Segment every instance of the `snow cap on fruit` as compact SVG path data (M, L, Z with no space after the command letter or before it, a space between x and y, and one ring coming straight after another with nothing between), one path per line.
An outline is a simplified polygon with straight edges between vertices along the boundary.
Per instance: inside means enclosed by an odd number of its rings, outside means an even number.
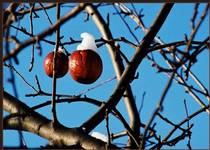
M77 47L77 50L85 50L90 49L96 51L97 49L97 47L95 41L95 37L89 33L85 32L81 33L81 38L83 39L81 43L81 45L80 43Z

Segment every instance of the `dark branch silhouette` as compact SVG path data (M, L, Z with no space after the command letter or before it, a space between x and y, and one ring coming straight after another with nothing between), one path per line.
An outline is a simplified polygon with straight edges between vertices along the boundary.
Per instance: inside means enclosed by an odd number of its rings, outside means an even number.
M10 114L4 117L3 122L4 130L14 130L18 131L20 139L19 146L15 147L9 146L4 146L4 148L31 148L25 141L21 131L26 131L42 137L48 140L47 145L42 145L38 148L93 149L117 149L121 148L132 149L160 149L166 146L174 146L182 140L186 140L186 145L189 149L193 149L192 142L192 128L197 123L190 120L204 112L209 114L210 108L209 103L210 97L208 89L202 81L192 69L195 64L199 62L198 57L204 52L209 49L210 40L208 35L202 39L197 40L196 35L200 34L200 29L205 20L208 16L209 4L204 4L203 10L199 9L201 4L196 3L193 10L189 21L191 25L190 33L186 33L183 39L175 40L169 43L164 42L161 37L156 36L166 21L167 23L167 16L171 13L174 3L164 3L162 7L151 25L147 28L144 18L147 14L143 14L143 9L138 10L133 3L129 5L122 3L77 3L73 4L61 3L11 3L3 12L3 24L4 40L5 44L3 48L3 68L9 70L10 77L7 84L11 84L14 95L8 92L4 86L3 99L3 109ZM64 36L62 28L65 23L69 23L77 17L82 15L82 20L85 24L92 23L97 27L100 36L95 39L97 48L106 47L108 53L113 67L114 73L96 85L90 86L72 95L58 92L57 84L59 81L56 77L55 72L57 56L56 53L61 46L67 56L72 55L65 47L71 46L81 43L82 40L76 38L72 35ZM164 74L166 78L169 78L167 83L160 92L160 97L156 104L152 114L148 117L146 123L140 119L144 115L142 110L145 106L147 99L144 94L148 93L145 89L141 99L137 103L138 98L134 94L133 84L137 79L141 81L141 73L136 69L140 68L143 60L145 60L151 64L151 69L153 69L159 74ZM28 66L27 73L33 73L36 63L43 52L42 49L45 48L42 43L55 47L52 83L52 88L49 92L43 87L44 83L36 71L34 75L34 80L30 81L25 72L21 72L18 65L22 65L22 61L19 57L19 53L26 53L28 47L31 46L30 53L30 61L26 62ZM70 104L75 103L87 103L96 106L97 111L90 115L88 119L75 127L69 128L59 122L56 106L64 103ZM184 100L184 106L181 107L186 115L177 124L161 112L165 106L163 102L167 98L166 94L172 90L174 84L183 87L183 89L190 97L188 101ZM18 92L21 87L16 84L16 78L21 79L22 83L21 86L27 87L31 92L25 92L25 98L33 98L34 100L44 98L48 99L30 107L21 101L22 98L18 98ZM117 80L116 84L106 99L96 98L86 95L98 88ZM104 121L104 125L107 135L107 141L103 141L92 136L89 134ZM115 37L112 27L112 19L118 18L121 22L116 22L119 27L119 32L126 30L127 36ZM173 128L167 132L166 136L159 135L159 129L156 127L160 120L161 121ZM44 17L49 26L37 33L35 19L39 20L41 16ZM45 114L38 113L37 109L51 106L51 119L46 118ZM127 117L118 109L117 105L123 97ZM113 130L111 121L113 117L117 120L118 125L124 128L120 131ZM190 111L190 104L192 98L201 108L193 112ZM132 54L131 58L124 52L124 45L129 47ZM116 143L115 140L125 136L128 140L123 143ZM113 10L103 14L102 8L111 7ZM143 30L144 36L140 41L139 30ZM28 15L28 26L22 23ZM17 33L24 35L28 39L24 40ZM69 10L63 15L61 9ZM55 10L55 14L50 13L51 9ZM53 34L55 41L49 38ZM16 31L15 35L10 31ZM132 27L133 23L138 26ZM174 133L179 130L179 134ZM35 54L39 54L38 58Z

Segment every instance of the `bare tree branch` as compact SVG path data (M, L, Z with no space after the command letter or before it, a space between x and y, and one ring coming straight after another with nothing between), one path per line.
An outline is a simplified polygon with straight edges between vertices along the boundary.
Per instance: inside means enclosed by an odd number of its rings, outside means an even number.
M57 28L56 33L56 45L54 53L53 62L53 71L52 86L53 87L52 90L52 117L53 123L57 123L58 122L56 112L56 104L55 100L56 92L56 84L57 86L56 73L55 75L57 66L57 63L56 65L57 59L57 54L59 46L60 36L60 28ZM59 20L60 16L60 4L58 3L56 3L57 13L57 20Z
M34 111L22 102L17 99L6 92L4 92L3 102L3 106L4 110L9 112L12 113L18 113L26 116L21 118L21 127L18 123L18 119L17 117L11 118L7 120L4 120L4 129L19 129L31 132L49 140L50 141L54 144L55 144L59 147L63 147L68 146L79 144L82 148L89 149L105 149L106 147L106 143L90 136L77 129L73 128L68 128L60 124L56 124L58 125L53 129L51 125L51 121L40 114ZM110 144L110 148L118 148L115 146Z
M105 111L107 108L109 112L114 108L119 101L123 94L126 88L126 87L133 77L137 68L147 53L147 49L153 40L153 39L161 27L170 11L173 5L172 3L168 4L165 4L162 9L156 20L154 22L146 36L144 38L141 44L137 49L130 63L126 68L122 75L120 80L113 93L105 105L95 114L80 127L87 133L89 132L93 129L104 119Z
M40 40L47 36L48 35L52 34L54 31L67 21L71 19L77 15L77 14L83 10L86 4L82 3L80 4L67 14L62 18L58 20L55 24L48 29L42 32L36 36L33 37L25 41L20 45L16 48L12 50L9 54L3 57L3 61L5 61L12 57L16 56L19 52L21 52L22 49L28 46L33 43L35 43Z
M33 23L32 14L34 10L35 3L33 3L30 10L30 26L31 34L33 37ZM32 53L30 65L29 70L29 72L31 72L33 68L34 62L34 44L32 44Z
M50 8L56 7L56 3L48 3L50 4L46 5L42 7L43 6L40 7L41 6L34 7L34 11L39 11L43 10L43 7L44 7L45 11L47 9L52 9ZM30 9L24 9L26 10L22 10L18 11L18 15L24 15L30 13Z
M148 130L148 129L153 121L158 112L162 109L163 102L167 93L171 86L175 73L173 72L168 82L167 83L167 84L162 94L160 99L157 104L156 108L148 121L148 123L146 125L142 139L142 142L140 148L143 149L144 149L145 145L145 140Z
M210 106L208 103L210 96L208 90L201 81L203 76L198 78L192 71L196 63L200 63L200 56L210 49L209 42L209 36L199 35L201 23L206 23L204 19L208 16L209 4L195 4L194 8L191 12L190 28L191 32L185 34L185 39L165 43L157 35L171 10L174 3L165 3L153 23L149 25L152 28L147 28L143 21L143 9L138 10L132 2L130 10L129 4L119 3L76 3L72 5L61 3L10 3L8 8L5 9L3 18L5 51L3 59L4 63L5 77L11 72L11 78L8 79L12 86L14 91L14 96L4 91L3 103L4 107L4 111L9 111L9 115L4 116L3 120L4 130L15 130L19 132L19 146L11 148L27 148L21 132L26 131L44 138L50 142L46 145L40 145L40 148L97 149L101 149L118 148L117 145L121 148L132 149L156 149L165 148L165 146L174 146L181 141L191 150L191 139L193 125L191 119L203 112L210 112ZM31 75L34 62L34 48L36 48L41 57L41 42L50 46L55 46L54 61L56 62L56 54L59 46L64 49L67 56L71 55L64 46L72 47L84 40L76 39L65 31L64 36L59 35L64 23L74 24L73 17L79 16L80 21L84 21L85 26L94 23L98 29L98 33L102 36L95 39L97 48L106 47L110 56L115 73L112 78L100 82L93 85L87 85L86 89L72 95L68 95L62 92L58 94L56 89L55 64L53 65L54 74L52 80L52 91L47 91L44 87L45 81L38 80L37 72L35 72L35 80L29 81L27 75ZM145 110L146 105L144 105L145 93L143 93L142 100L133 95L131 87L135 87L139 73L137 70L141 64L147 57L150 64L160 75L165 74L169 79L168 83L161 95L156 107L146 123L141 122L141 118ZM191 109L192 113L190 116L186 102L184 100L186 115L178 123L160 113L167 105L163 105L164 99L174 79L177 86L181 86L187 95L188 94L203 108L197 111ZM96 105L97 111L89 116L89 118L76 127L69 128L62 124L57 119L56 108L61 103L66 105L85 103ZM114 87L111 85L113 89L111 94L103 101L99 94L97 99L85 95L90 91L91 96L95 89L115 79L119 80ZM30 94L26 93L25 97L32 97L37 103L33 107L28 107L26 102L22 102L18 99L17 90L20 88L14 82L15 77L20 78L20 84L33 91ZM17 66L19 61L17 57L23 56L18 53L25 53L30 45L33 45L30 63L30 67L27 73L22 69L22 59L20 64L21 69ZM108 137L107 143L89 136L89 133L97 127L102 122L107 131ZM130 34L126 37L122 36L113 38L115 32L111 29L117 29L113 25L113 19L120 19L119 28L126 24L125 34ZM49 27L34 35L35 18L44 17ZM37 113L38 109L52 106L52 119L48 119L43 115ZM165 136L156 125L163 121L165 125L171 127ZM117 105L123 97L126 108L121 112ZM141 28L146 35L140 41L136 40L140 37L136 33ZM53 8L53 13L56 12L56 4L57 6L57 17L46 10ZM120 143L115 140L121 137L129 139ZM52 34L56 36L56 40L48 40ZM130 28L134 25L129 20L137 24L136 28ZM8 90L10 85L5 85L4 90ZM64 11L60 12L60 7L66 7ZM29 39L22 40L22 34ZM112 9L107 10L102 6L107 6ZM21 24L26 22L25 21L29 22L26 26ZM196 40L198 34L202 39ZM114 128L118 124L120 130ZM41 98L45 101L36 101ZM141 102L136 104L136 99ZM174 91L177 87L171 87ZM13 59L16 64L12 65ZM114 120L115 126L111 125ZM4 146L5 149L11 146ZM63 15L62 19L59 15ZM136 94L139 96L138 90ZM131 52L133 56L130 57Z
M4 11L3 18L3 29L6 29L10 24L16 20L16 16L15 12L17 8L20 4L21 3L11 3L8 8Z
M161 143L159 143L152 147L152 149L154 149L158 147L159 148L161 148L162 144L162 142L165 143L166 143L171 136L172 136L175 131L185 123L189 121L189 120L193 118L199 114L206 111L207 108L209 110L210 109L210 105L208 105L206 106L203 108L202 108L195 112L190 115L179 123L169 132L168 133L165 138L164 138Z
M124 4L120 3L116 3L116 5L120 7L120 8L124 13L129 14L130 17L136 22L138 26L140 26L144 33L146 34L148 31L148 30L145 26L141 18L140 18L133 13L132 13L130 9L125 6ZM208 91L205 87L192 71L189 70L189 74L195 82L202 90L202 91L208 95ZM200 101L196 98L195 94L190 91L189 92L189 93L201 107L203 106ZM162 45L164 45L164 43L160 38L156 37L155 36L154 41ZM182 64L182 68L185 70L187 70L187 66L184 64ZM176 60L180 61L180 58L177 56L175 56ZM170 47L169 47L166 48L170 53L171 49ZM170 66L170 65L168 62L167 64ZM209 101L209 96L207 98ZM180 82L182 82L181 80Z
M85 97L85 98L76 97L72 97L67 99L66 98L58 99L57 98L56 103L61 103L68 102L66 103L80 102L84 102L93 104L99 107L101 107L106 103L104 102L103 102L93 99ZM135 141L136 145L138 145L138 139L139 139L138 135L134 132L133 131L130 127L127 122L119 111L115 108L111 112L116 118L120 120L120 121L123 125L127 131L128 135ZM35 110L46 106L51 104L51 101L47 101L45 102L35 106L31 107L31 109ZM152 132L156 132L151 128L149 126L149 130ZM143 129L146 125L141 123L141 127L143 127Z
M138 112L136 106L134 98L130 85L128 84L127 88L124 94L127 97L124 97L124 100L127 110L130 120L130 125L133 130L138 134L139 132L140 121ZM93 20L97 26L102 35L102 39L103 38L106 40L111 40L113 39L112 34L110 30L106 24L105 20L102 17L97 9L92 5L87 5L89 6L86 6L85 10L92 16ZM112 45L108 45L107 43L107 47L114 66L115 71L118 81L119 81L124 70L124 66L122 60L120 56L120 54L115 51L115 47ZM130 144L132 144L131 142Z

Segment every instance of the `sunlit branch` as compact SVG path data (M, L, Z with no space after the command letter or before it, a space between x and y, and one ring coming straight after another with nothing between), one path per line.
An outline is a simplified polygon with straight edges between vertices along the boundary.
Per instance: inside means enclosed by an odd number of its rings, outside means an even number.
M110 98L104 106L95 114L87 121L80 127L83 129L84 129L84 131L88 133L89 132L97 126L104 118L105 111L107 108L110 112L119 101L123 94L125 89L126 89L125 85L129 85L128 84L135 73L136 70L139 65L147 53L146 51L155 36L161 27L170 11L173 5L174 4L165 4L162 9L159 15L152 26L151 27L150 31L148 32L139 48L137 48L136 52L133 57L130 63L130 65L128 65L123 73L119 82L113 93Z
M130 121L130 125L133 130L137 133L139 133L139 127L140 121L133 94L131 88L129 84L126 85L128 85L126 90L124 94L128 96L124 97L124 101L126 106ZM111 32L105 21L98 10L97 9L97 8L92 5L88 5L85 9L92 17L92 18L99 30L101 34L103 39L108 40L108 41L113 40L113 37ZM119 81L124 70L124 67L121 56L120 55L117 51L116 53L115 47L112 45L106 44L108 50L111 58L112 62L117 78ZM131 145L136 145L132 143L134 143L135 142L131 140L128 144Z
M131 12L132 11L128 8L122 3L116 3L116 4L122 11L123 12L127 14L129 14L130 17L135 21L137 25L141 27L141 28L145 34L148 32L148 27L147 29L145 25L144 24L144 23L141 18L140 18ZM204 91L202 92L208 93L208 92L205 87L198 78L194 75L192 71L189 70L189 74L195 82L195 83L199 85L199 87ZM154 41L162 45L164 45L164 43L160 38L156 37L155 36ZM187 68L185 64L182 64L183 69L186 70ZM166 47L167 51L169 51L170 53L171 49L170 47ZM176 60L179 61L180 61L180 58L177 56L175 56ZM192 94L194 99L195 98L194 94L190 92L191 96ZM195 99L196 101L198 100L196 99ZM167 64L170 66L168 63Z
M29 108L28 106L16 98L12 96L6 92L4 92L3 102L3 106L4 110L10 112L11 114L19 112L19 113L23 115L25 114L26 116L20 119L21 123L21 126L19 125L17 117L8 119L9 120L4 120L4 129L8 129L6 130L12 129L19 130L19 129L31 132L40 136L47 139L59 148L62 148L74 145L77 143L78 144L83 148L86 149L105 149L106 147L106 143L100 140L94 138L86 134L75 128L68 128L60 124L56 126L54 129L51 125L51 120L50 120L38 113ZM114 145L110 145L110 148L118 148Z

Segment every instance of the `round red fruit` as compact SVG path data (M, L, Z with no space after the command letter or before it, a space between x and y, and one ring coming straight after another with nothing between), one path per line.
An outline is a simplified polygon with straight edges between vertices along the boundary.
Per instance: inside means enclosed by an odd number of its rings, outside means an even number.
M55 76L56 78L60 78L64 76L68 71L68 56L65 55L62 51L58 51L56 54L56 61ZM45 58L43 63L45 72L48 76L52 78L53 76L53 63L54 55L54 51L53 51L49 53L48 54Z
M80 83L85 84L90 84L96 81L100 76L102 72L103 68L103 66L102 61L100 57L95 51L91 50L75 50L71 55L69 59L69 70L70 74L74 80Z

